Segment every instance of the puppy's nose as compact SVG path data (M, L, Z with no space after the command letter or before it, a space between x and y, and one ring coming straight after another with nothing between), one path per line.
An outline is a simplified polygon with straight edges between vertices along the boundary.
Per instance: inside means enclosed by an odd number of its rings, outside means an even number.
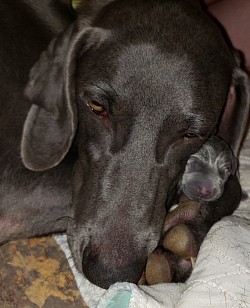
M83 268L83 272L87 279L94 284L102 288L107 289L111 285L117 282L126 282L137 283L141 276L147 260L143 257L143 258L131 261L128 264L127 260L122 258L122 256L117 255L117 262L110 261L110 263L106 260L102 260L98 254L94 254L87 249L84 254L82 264ZM111 260L114 260L111 250L110 255Z
M197 188L197 192L200 197L205 198L211 198L212 196L213 194L214 196L214 192L212 192L212 190L205 187L206 186L200 186L200 184Z

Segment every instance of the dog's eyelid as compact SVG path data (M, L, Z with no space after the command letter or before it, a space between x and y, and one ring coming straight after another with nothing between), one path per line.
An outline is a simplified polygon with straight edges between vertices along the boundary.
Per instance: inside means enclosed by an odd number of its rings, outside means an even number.
M194 133L190 132L186 132L184 135L184 137L190 138L194 138L198 137L198 135Z
M207 123L211 122L209 120L209 118L206 122L203 117L197 114L194 114L185 119L185 124L186 128L185 132L192 133L193 133L201 137L201 138L205 138L208 137L208 136L214 128L213 128Z
M106 117L104 118L108 117L108 111L104 105L100 103L93 100L85 100L85 103L90 110L94 113L99 116Z
M81 101L91 101L91 102L99 104L105 106L105 108L108 108L111 100L109 100L109 98L104 95L99 95L101 94L92 93L87 91L83 93L84 94L80 96Z
M102 102L107 102L109 103L113 101L117 97L117 93L109 86L105 84L99 83L101 84L89 85L84 87L83 91L83 95L89 99L93 98L91 99Z
M85 92L81 95L80 96L80 102L89 105L88 102L91 102L96 105L100 105L104 107L109 114L112 114L113 107L114 103L114 101L113 97L104 95L104 94L90 92L88 91L83 91Z
M187 140L194 139L198 139L203 140L204 138L204 136L200 134L195 132L188 131L186 132L182 135L183 138Z

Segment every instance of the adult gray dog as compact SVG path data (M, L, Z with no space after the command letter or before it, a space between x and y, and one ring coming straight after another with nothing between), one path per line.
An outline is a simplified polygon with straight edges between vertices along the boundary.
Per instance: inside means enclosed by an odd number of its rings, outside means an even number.
M155 248L160 237L166 209L171 205L175 189L183 173L190 155L196 152L209 137L217 133L229 143L235 154L237 154L249 112L249 82L247 76L241 69L216 26L203 12L196 0L101 0L77 1L76 20L71 23L63 8L55 12L53 4L60 1L2 0L0 4L1 41L0 54L1 106L0 127L1 131L0 172L0 238L2 242L18 238L45 234L67 230L69 242L76 265L95 284L106 287L117 281L136 282L140 277L148 254ZM236 175L231 175L228 180L222 197L213 202L204 202L195 219L187 223L199 245L213 223L233 212L240 200L240 187ZM66 30L58 34L67 23ZM54 36L46 51L42 52Z

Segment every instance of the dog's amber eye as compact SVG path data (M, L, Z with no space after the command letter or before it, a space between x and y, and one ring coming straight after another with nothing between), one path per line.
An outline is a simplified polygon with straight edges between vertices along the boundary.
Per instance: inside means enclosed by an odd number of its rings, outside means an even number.
M86 102L88 107L96 114L102 116L107 116L107 112L104 106L94 101L88 101Z
M94 102L88 102L89 107L94 111L100 113L98 112L103 112L105 110L103 106L98 103Z

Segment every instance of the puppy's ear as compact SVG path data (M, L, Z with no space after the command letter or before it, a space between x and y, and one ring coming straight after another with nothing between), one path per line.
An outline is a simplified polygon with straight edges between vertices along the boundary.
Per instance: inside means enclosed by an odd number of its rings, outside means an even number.
M25 90L25 94L32 103L24 125L21 146L21 154L24 165L28 168L35 171L42 171L53 167L60 163L67 153L71 145L74 138L77 125L77 120L75 98L75 82L74 78L76 73L76 59L80 48L89 47L101 36L102 31L95 28L85 28L80 32L74 29L78 27L73 25L52 41L47 50L42 53L40 58L31 71L30 76L30 80Z
M237 157L248 121L249 117L250 99L250 80L248 74L238 67L236 67L233 73L232 83L230 88L226 105L224 109L220 124L219 129L218 135L224 139L230 146L235 156Z
M231 162L231 169L232 167L231 173L234 174L235 174L238 168L238 163L236 158L232 153Z

